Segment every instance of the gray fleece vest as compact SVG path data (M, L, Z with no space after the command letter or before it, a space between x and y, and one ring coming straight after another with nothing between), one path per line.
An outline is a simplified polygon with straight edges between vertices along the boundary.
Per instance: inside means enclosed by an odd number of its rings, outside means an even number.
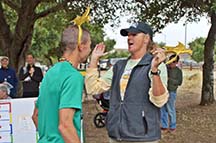
M130 76L123 101L121 101L120 92L120 80L126 66L127 60L123 60L116 63L113 68L113 77L111 89L110 106L109 111L107 117L107 121L106 123L109 136L113 139L120 141L132 141L136 142L143 141L154 141L159 140L161 136L160 127L160 109L155 106L150 102L148 93L150 88L151 84L149 77L149 72L151 65L152 58L153 58L151 54L147 53L141 60L133 69Z

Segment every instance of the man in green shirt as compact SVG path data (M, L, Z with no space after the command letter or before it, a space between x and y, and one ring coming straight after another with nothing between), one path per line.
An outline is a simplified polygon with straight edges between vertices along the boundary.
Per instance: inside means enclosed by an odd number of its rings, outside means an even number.
M40 87L39 95L34 112L32 118L38 130L39 134L39 143L80 143L81 118L82 104L83 78L83 77L76 69L79 63L84 62L91 51L90 48L91 41L89 32L85 29L82 29L82 36L79 45L78 42L78 37L79 30L77 26L70 26L65 29L62 35L61 45L61 49L63 52L63 58L65 61L57 63L50 69L49 69L44 78Z

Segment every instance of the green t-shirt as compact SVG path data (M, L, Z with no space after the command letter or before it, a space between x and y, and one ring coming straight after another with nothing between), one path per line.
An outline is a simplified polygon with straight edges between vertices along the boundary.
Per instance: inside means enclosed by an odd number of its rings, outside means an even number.
M182 83L183 79L182 70L177 67L173 67L175 68L168 68L168 78L169 76L168 81L168 87L167 85L168 91L176 91L179 85L180 86Z
M80 138L81 122L82 101L83 81L83 76L68 62L60 62L50 69L49 69L44 78L40 87L40 91L37 103L37 107L39 112L38 115L38 129L40 138L39 139L39 143L65 143L58 129L59 121L59 110L65 108L73 108L77 110L74 115L73 122L79 136Z

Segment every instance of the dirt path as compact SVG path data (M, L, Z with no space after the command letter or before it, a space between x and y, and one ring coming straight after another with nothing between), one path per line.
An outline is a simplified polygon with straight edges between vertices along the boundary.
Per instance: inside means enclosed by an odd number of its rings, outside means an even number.
M201 95L201 72L198 70L189 71L184 69L184 80L183 85L179 88L178 93L176 106L177 112L177 129L175 134L163 134L160 143L216 143L216 104L209 106L199 106L200 99ZM105 128L101 128L99 129L94 126L93 121L94 116L99 112L98 109L100 109L94 101L90 100L84 102L84 125L85 129L86 143L109 143L107 133Z

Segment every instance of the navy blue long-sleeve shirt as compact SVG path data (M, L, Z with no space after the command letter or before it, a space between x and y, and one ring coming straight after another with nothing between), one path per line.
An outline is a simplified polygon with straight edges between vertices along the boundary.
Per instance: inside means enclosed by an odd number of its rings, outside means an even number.
M14 88L10 89L10 95L12 98L16 96L17 89L17 85L18 81L17 79L15 70L9 67L7 68L0 68L0 83L2 83L6 81L12 85L13 87Z

